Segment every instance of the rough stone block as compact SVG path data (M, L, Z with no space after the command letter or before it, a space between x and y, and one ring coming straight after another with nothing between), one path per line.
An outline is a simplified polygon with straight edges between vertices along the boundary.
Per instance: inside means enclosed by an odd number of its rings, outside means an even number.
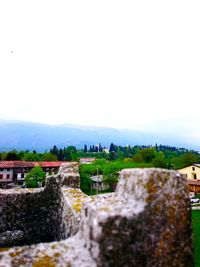
M77 170L77 163L66 163L62 165L58 175L52 175L47 178L46 186L44 188L34 189L0 189L0 247L19 245L31 244L43 242L48 242L56 240L60 240L74 233L78 228L77 220L75 216L76 214L72 212L70 206L67 210L66 198L62 190L63 180L62 174L70 174L70 177L73 177L73 183L68 180L68 184L79 186L79 174ZM67 224L67 227L70 223L71 227L66 229L63 215L66 211L71 214L71 218ZM77 225L72 226L72 222L76 222Z
M91 255L96 262L98 266L139 266L186 267L193 266L192 252L191 227L191 213L188 188L184 176L174 171L161 170L155 169L127 169L120 172L120 179L115 194L102 195L96 198L92 201L87 202L82 212L82 217L81 231Z
M63 163L60 167L58 174L58 176L60 180L61 186L65 186L73 188L80 188L80 176L78 172L78 163L76 162L69 162L67 163Z

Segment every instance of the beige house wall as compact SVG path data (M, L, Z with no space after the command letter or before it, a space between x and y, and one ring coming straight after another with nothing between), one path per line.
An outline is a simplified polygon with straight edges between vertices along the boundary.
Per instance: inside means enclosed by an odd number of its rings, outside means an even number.
M192 165L178 170L180 173L185 174L186 174L187 178L188 179L193 180L197 181L195 180L200 180L200 167L194 166L196 165Z
M13 170L11 169L3 169L1 170L0 171L0 175L3 177L0 179L0 183L3 182L12 182L13 180ZM7 174L8 176L10 178L7 178Z

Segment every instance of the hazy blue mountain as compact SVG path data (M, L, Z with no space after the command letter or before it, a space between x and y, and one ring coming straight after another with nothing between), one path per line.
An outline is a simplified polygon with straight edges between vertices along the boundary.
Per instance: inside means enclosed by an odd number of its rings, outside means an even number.
M104 146L108 147L111 142L120 145L154 145L155 143L186 147L191 148L198 148L193 145L180 139L180 137L158 136L155 133L154 135L140 131L127 129L122 130L118 129L101 127L83 126L67 124L61 125L50 125L38 123L11 121L0 121L0 151L13 149L22 150L33 150L42 151L47 150L55 145L61 147L73 145L79 148L83 148L84 144L91 145L100 143Z

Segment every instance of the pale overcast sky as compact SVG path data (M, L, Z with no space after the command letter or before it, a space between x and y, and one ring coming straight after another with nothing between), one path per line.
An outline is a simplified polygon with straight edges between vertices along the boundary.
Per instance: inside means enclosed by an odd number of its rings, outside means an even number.
M54 124L67 123L141 129L145 130L152 129L153 125L159 128L159 123L168 122L172 120L186 122L191 121L190 126L195 128L199 124L200 92L200 1L168 0L149 1L87 0L82 1L52 0L7 0L0 2L0 92L1 96L0 113L0 119L10 119L43 122ZM200 132L194 133L200 137Z

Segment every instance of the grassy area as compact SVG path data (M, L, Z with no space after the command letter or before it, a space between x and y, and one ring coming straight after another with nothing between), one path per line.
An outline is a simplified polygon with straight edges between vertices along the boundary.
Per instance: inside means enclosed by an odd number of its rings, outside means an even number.
M192 220L193 236L193 241L194 253L195 263L195 267L199 267L200 265L200 211L196 210L193 210L192 213Z
M79 170L81 182L81 190L85 193L91 195L91 182L90 177L98 174L106 176L112 178L111 176L113 175L117 175L118 172L123 169L130 168L148 168L154 166L150 163L144 163L128 162L123 160L107 161L103 159L95 161L93 164L84 164L80 166ZM92 194L95 193L96 192L92 192ZM116 181L113 182L116 183Z

